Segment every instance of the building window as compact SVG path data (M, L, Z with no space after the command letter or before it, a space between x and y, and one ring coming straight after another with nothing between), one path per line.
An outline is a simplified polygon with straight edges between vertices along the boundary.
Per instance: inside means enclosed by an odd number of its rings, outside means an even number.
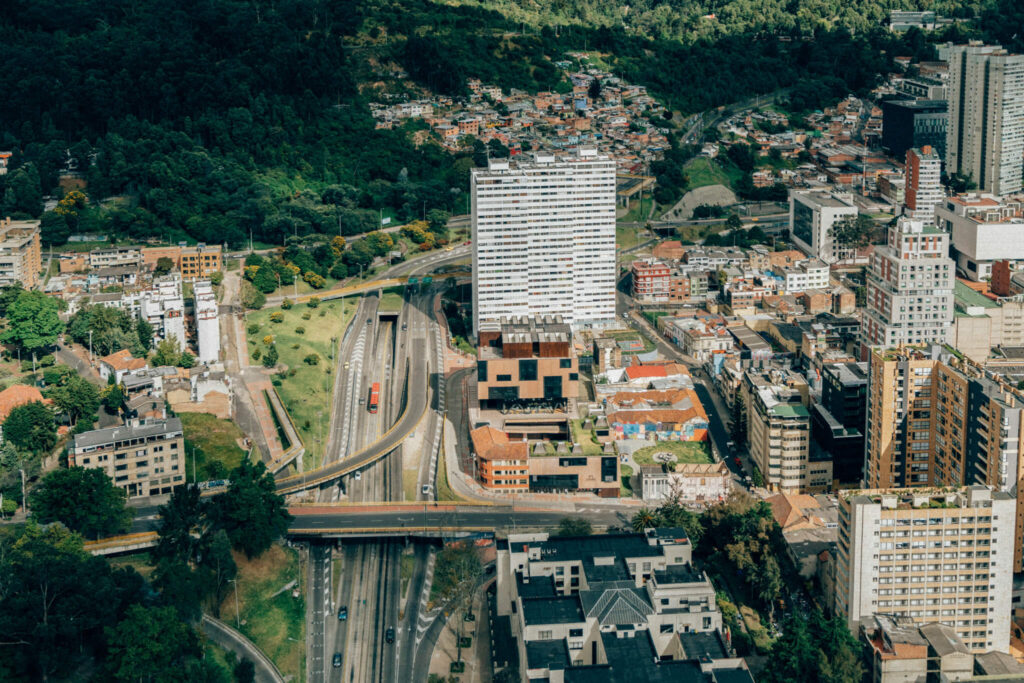
M674 629L672 623L665 624L660 624L660 634L668 634L672 633Z
M512 381L512 377L511 374L497 374L496 377L496 381L501 382L505 382Z
M572 358L566 358L564 359L560 359L559 363L559 367L563 369L567 369L572 367Z
M482 382L486 382L488 380L487 365L487 361L482 360L477 362L478 377L478 381Z
M578 379L578 373L569 373L569 381L577 381Z
M539 640L548 640L552 639L552 630L543 630L538 632Z
M569 629L569 637L579 638L583 636L583 628L577 629Z
M519 377L521 381L533 381L537 380L537 361L534 359L520 359L519 364Z

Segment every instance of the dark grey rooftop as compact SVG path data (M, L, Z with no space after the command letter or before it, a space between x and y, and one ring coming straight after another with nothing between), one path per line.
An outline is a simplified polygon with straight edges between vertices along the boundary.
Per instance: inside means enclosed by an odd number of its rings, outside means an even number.
M595 557L657 557L664 553L660 547L650 545L644 535L633 533L627 534L607 534L578 537L553 537L546 541L540 543L541 560L562 562L590 560Z
M723 659L729 656L724 643L719 632L715 631L710 633L692 632L678 634L686 659L697 659L708 656L712 659Z
M526 656L528 668L533 669L545 668L559 670L567 669L570 665L570 661L566 641L561 639L531 641L526 643Z
M711 673L712 677L711 679L713 683L754 683L754 679L747 669L733 668L731 669L714 669Z
M175 417L162 420L153 420L137 426L124 425L110 428L85 432L74 437L73 448L78 449L99 446L110 443L145 438L182 431L182 424L180 419Z
M688 564L681 564L679 565L667 565L665 570L659 570L654 572L654 578L658 585L665 586L674 584L704 582L704 577L702 572L698 571Z
M655 612L644 590L633 587L614 587L602 590L580 591L579 598L586 616L596 618L601 625L610 625L645 624L649 616Z
M522 599L523 614L526 625L562 624L581 623L585 620L583 611L580 606L580 602L577 596L568 596L552 598L534 598Z

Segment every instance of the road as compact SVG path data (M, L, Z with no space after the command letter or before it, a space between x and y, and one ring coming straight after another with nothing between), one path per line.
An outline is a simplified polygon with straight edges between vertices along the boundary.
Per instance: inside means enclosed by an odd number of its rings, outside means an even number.
M383 509L364 511L345 508L290 508L295 517L289 529L289 535L296 537L338 537L367 530L382 532L416 533L415 529L430 529L515 531L520 528L556 527L562 519L575 513L562 510L542 510L521 505L500 505L471 507L429 503L423 503L416 505L395 506L399 509ZM628 526L635 509L595 503L578 507L577 512L585 512L589 521L600 526Z

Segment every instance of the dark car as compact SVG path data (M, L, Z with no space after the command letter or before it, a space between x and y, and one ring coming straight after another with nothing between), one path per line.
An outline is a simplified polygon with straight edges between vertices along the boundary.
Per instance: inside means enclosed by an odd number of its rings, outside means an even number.
M733 459L735 464L738 466L741 466L741 459L738 457L734 457Z
M342 657L341 653L334 653L332 660L332 666L335 668L340 668L342 665Z
M401 328L403 331L407 330L407 322L403 322Z
M385 633L385 639L386 643L390 644L394 642L395 636L395 631L393 627L388 627Z
M348 613L347 606L340 606L338 613L338 619L343 621L347 620Z
M366 324L368 325L372 324L372 318L367 318L366 320Z

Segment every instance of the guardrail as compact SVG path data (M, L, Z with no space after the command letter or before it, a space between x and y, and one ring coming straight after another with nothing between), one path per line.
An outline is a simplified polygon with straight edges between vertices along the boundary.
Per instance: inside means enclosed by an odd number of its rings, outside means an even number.
M257 680L264 680L268 677L276 683L285 683L285 679L274 663L253 643L245 636L223 622L208 615L203 614L202 623L203 628L216 632L233 642L244 654L256 660L254 663L257 667L257 673L261 668L265 675L263 679L257 676Z
M103 556L126 552L131 552L156 546L158 541L158 534L154 531L104 538L94 541L85 541L83 546L86 551L93 555Z

